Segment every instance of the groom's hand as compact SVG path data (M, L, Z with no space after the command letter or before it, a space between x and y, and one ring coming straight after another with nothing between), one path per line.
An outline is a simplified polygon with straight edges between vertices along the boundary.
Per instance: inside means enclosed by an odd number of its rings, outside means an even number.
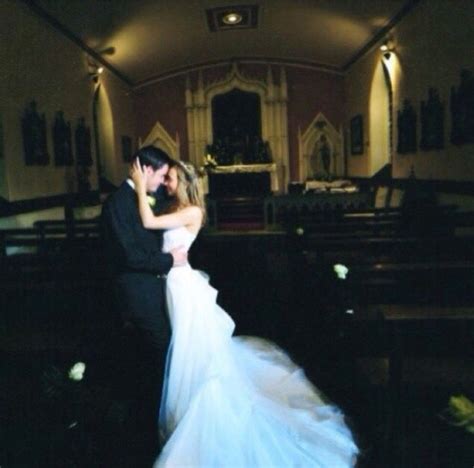
M183 246L181 246L170 250L170 252L173 257L173 266L182 266L186 264L187 264L188 259L188 255L186 251Z

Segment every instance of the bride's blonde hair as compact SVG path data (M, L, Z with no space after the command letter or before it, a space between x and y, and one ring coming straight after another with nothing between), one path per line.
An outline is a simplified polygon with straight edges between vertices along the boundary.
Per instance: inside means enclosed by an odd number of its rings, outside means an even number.
M206 214L206 209L202 183L196 170L192 164L180 161L176 161L169 169L173 168L176 170L178 182L176 192L176 201L171 206L172 211L178 210L188 206L197 206L202 209L203 217L202 224L205 224Z

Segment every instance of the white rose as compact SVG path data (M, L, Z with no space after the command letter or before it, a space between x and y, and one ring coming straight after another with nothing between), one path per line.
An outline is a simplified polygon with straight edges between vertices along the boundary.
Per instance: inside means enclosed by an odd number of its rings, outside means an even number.
M304 229L302 227L298 227L295 232L296 232L296 234L300 236L304 234Z
M345 265L339 264L335 264L333 267L333 269L339 279L346 279L347 273L348 275L349 270Z
M85 363L81 362L78 362L74 364L74 365L69 371L69 377L71 380L78 381L82 380L86 367Z
M147 200L149 205L152 207L154 207L156 203L156 201L155 197L149 196L147 196Z

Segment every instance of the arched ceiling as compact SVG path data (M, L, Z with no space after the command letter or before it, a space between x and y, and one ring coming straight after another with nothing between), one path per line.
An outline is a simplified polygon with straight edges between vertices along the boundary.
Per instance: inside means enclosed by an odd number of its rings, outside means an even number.
M208 27L206 9L240 4L234 1L204 0L28 0L28 4L41 16L64 33L98 55L132 85L144 84L157 78L196 66L232 59L272 60L321 67L341 72L373 42L381 39L389 27L415 4L418 0L244 0L242 5L258 5L258 23L256 29L241 29L211 32ZM116 48L113 54L99 53L110 47Z

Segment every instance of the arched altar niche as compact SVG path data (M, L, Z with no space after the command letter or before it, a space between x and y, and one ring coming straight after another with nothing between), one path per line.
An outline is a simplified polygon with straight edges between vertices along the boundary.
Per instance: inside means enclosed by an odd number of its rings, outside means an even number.
M302 182L313 179L327 179L344 176L344 169L342 137L342 132L338 132L326 118L322 113L318 113L304 133L299 132L299 155L300 181Z
M213 145L206 149L220 165L271 163L271 154L266 151L266 147L261 137L260 107L260 99L259 94L240 90L235 88L224 94L216 95L212 101L212 111Z
M212 103L215 97L227 94L236 90L242 92L251 93L259 97L260 107L261 138L269 144L278 180L278 186L282 188L287 186L288 178L289 157L288 144L287 93L286 75L284 67L280 67L280 79L278 85L274 84L273 79L272 68L268 66L266 79L262 80L249 78L241 74L235 62L228 74L221 80L214 82L204 82L203 73L199 70L196 88L193 89L189 74L186 81L186 101L189 154L190 161L199 166L203 165L207 146L214 144L214 138L212 112Z
M212 99L212 115L213 133L214 139L219 138L224 138L238 132L240 136L261 137L260 107L260 98L257 93L249 92L235 88L226 93L217 95Z

